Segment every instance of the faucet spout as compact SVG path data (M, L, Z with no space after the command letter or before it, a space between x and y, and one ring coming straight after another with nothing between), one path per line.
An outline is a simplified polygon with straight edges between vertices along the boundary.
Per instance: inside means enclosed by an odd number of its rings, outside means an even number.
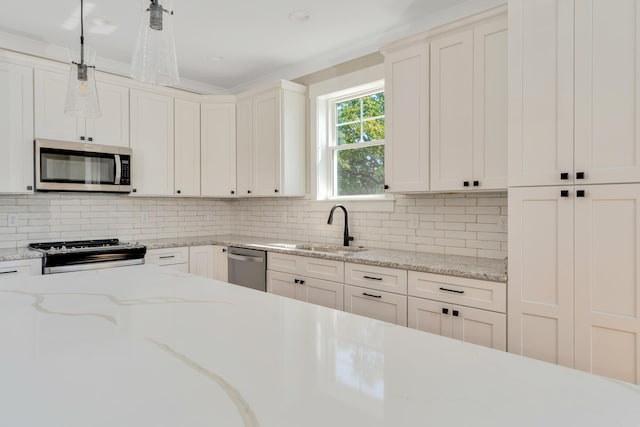
M344 225L343 242L343 246L349 246L349 242L354 240L355 237L349 236L348 224L348 213L346 207L340 204L335 204L331 209L327 223L328 225L332 225L334 212L337 208L341 208L344 213L345 218Z

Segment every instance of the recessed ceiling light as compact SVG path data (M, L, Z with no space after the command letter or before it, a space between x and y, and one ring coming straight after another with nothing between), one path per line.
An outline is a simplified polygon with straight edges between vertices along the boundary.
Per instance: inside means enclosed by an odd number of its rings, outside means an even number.
M289 15L289 20L293 22L301 23L310 21L312 17L312 15L309 11L303 10L298 10L291 12Z
M210 55L206 57L207 60L211 62L218 62L223 60L224 58L225 57L214 55Z

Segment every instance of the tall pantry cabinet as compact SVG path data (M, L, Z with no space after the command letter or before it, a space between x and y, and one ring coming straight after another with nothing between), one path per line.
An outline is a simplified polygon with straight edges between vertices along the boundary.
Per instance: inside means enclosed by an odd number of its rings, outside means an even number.
M510 0L509 5L510 63L509 194L509 351L631 382L640 383L640 180L639 96L640 0L569 0Z

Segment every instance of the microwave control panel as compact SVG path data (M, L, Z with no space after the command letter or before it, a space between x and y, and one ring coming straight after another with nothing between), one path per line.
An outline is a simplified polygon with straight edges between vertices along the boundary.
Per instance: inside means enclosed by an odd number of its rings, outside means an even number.
M130 185L130 156L125 155L121 155L121 172L120 185Z

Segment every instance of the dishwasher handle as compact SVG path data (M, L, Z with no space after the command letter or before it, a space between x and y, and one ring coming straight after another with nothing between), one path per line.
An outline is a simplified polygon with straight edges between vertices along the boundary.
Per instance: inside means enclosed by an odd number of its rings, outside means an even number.
M249 256L241 255L237 255L232 253L228 253L228 258L233 260L251 262L257 262L261 263L265 260L261 257Z

